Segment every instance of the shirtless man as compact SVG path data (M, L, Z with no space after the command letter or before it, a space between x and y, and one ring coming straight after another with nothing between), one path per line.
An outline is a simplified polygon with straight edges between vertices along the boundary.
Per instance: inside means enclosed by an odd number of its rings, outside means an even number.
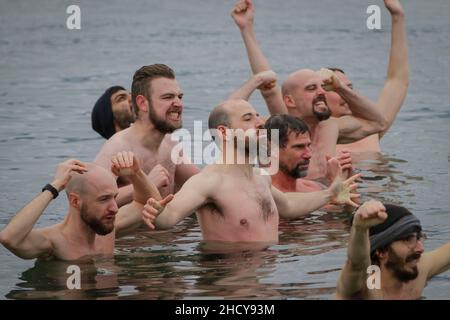
M197 167L186 160L181 164L175 164L171 159L172 148L178 143L171 140L170 135L174 130L181 128L183 107L182 99L183 94L176 80L173 70L162 63L141 67L134 75L132 86L132 102L136 119L134 123L128 128L119 132L106 141L102 148L95 158L94 162L106 168L110 166L111 156L122 150L132 151L141 165L143 171L148 175L151 171L162 179L161 184L150 178L163 196L173 193L190 177L199 171ZM120 206L131 201L132 187L128 186L120 189L117 201ZM129 183L122 179L119 183L120 187Z
M384 117L371 101L357 93L343 83L332 72L329 78L323 80L320 75L312 70L302 69L291 74L284 82L281 89L277 84L272 89L261 91L271 114L289 113L291 115L299 117L307 123L311 133L312 146L315 151L312 157L309 171L308 178L315 179L323 177L326 170L326 155L334 156L336 152L336 144L353 142L386 129L387 123ZM252 0L240 0L233 9L232 16L239 28L246 47L252 70L254 74L271 69L258 44L253 29L253 22L254 12ZM347 103L352 111L352 114L338 118L330 118L331 112L326 102L325 91L321 86L327 81L332 90L338 93Z
M376 103L376 107L380 109L387 121L387 125L385 130L350 144L338 145L337 150L344 148L352 152L380 152L380 140L391 126L395 119L401 107L406 96L409 83L409 69L407 39L405 27L405 14L399 0L385 0L385 5L391 15L392 23L390 56L389 61L386 81ZM351 114L347 104L338 94L332 91L327 91L325 95L333 117L339 117ZM343 83L352 89L352 84L345 74L343 70L336 68L330 68Z
M272 243L278 241L278 231L279 217L294 219L310 213L331 201L338 201L356 205L351 201L357 196L351 192L358 186L352 182L360 176L358 174L342 183L340 175L328 189L312 193L283 193L272 186L270 176L260 174L249 162L251 151L248 146L257 139L258 134L257 129L261 128L263 123L255 109L245 100L228 100L213 109L209 117L209 128L214 131L221 154L216 164L206 166L201 172L188 180L174 197L170 196L159 202L150 198L143 210L144 219L152 229L154 220L158 229L170 228L186 217L196 211L204 240L226 242L251 242ZM245 131L247 137L232 134L238 130ZM238 148L239 142L244 143L245 148ZM346 192L348 197L342 197Z
M445 271L450 268L450 242L430 252L424 252L423 241L424 237L419 220L410 212L406 208L392 205L384 205L378 201L372 200L363 204L354 215L351 230L346 263L340 275L337 285L337 298L344 299L419 299L423 289L430 278ZM381 283L380 288L369 289L367 283L368 276L367 269L371 265L377 265L381 272Z
M131 105L131 94L124 88L120 86L112 86L103 93L96 102L91 114L91 120L92 128L104 138L108 139L117 132L118 132L127 128L134 122L134 116Z
M122 152L112 158L112 170L114 174L122 176L126 175L134 186L133 202L119 209L115 200L118 190L114 175L109 171L95 164L86 164L74 159L63 162L58 167L53 182L45 187L42 193L21 209L4 229L0 232L0 242L13 253L22 259L47 259L54 258L64 260L76 260L85 256L96 255L113 255L115 238L125 235L142 224L142 210L149 196L161 198L156 188L148 183L146 177L132 153ZM40 229L33 228L37 221L51 201L65 188L69 204L69 211L64 220L57 224Z

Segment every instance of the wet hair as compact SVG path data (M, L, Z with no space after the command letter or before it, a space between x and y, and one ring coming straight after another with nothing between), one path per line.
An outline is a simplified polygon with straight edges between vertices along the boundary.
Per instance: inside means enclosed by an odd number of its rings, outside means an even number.
M279 148L285 148L287 144L289 135L291 132L295 132L298 136L298 134L311 133L308 127L304 121L297 117L285 114L278 115L274 115L268 118L265 123L264 127L267 131L268 139L271 140L271 129L279 129Z
M105 91L99 98L96 102L93 108L91 115L91 121L92 129L99 133L103 138L108 139L116 133L114 122L114 118L112 110L111 96L117 92L126 89L120 86L112 86Z
M336 72L340 72L344 74L346 73L341 69L337 67L328 67L326 68L334 72L338 71Z
M150 101L151 81L158 78L162 78L175 79L175 73L171 68L164 64L154 64L152 65L144 66L137 70L133 76L132 89L132 102L133 110L137 116L139 111L136 102L136 97L139 95L143 95Z

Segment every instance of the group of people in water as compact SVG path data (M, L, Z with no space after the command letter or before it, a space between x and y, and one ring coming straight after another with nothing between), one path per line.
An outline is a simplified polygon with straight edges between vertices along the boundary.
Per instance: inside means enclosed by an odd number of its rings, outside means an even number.
M188 161L174 162L171 155L177 144L169 134L182 127L183 93L171 68L163 63L144 66L135 72L130 92L119 86L110 87L97 101L92 112L92 126L106 141L92 163L71 159L60 164L52 181L43 188L41 193L16 214L0 234L0 242L16 256L26 259L51 259L75 260L91 255L113 255L115 239L134 232L145 223L150 229L168 229L195 212L204 240L214 243L259 244L264 248L278 241L279 219L298 219L322 208L354 209L346 262L337 283L337 297L344 299L418 299L429 278L450 268L450 242L430 252L424 252L422 227L419 220L406 208L373 200L361 204L357 191L359 174L352 174L352 152L380 152L380 140L392 124L406 96L409 79L408 53L404 11L399 0L383 0L392 18L391 47L386 81L377 101L373 102L355 91L347 75L340 68L325 68L318 71L303 69L293 72L280 85L257 41L253 26L255 13L252 0L238 0L230 14L239 29L247 52L253 76L209 113L208 124L220 152L216 163L200 169ZM271 145L279 162L279 170L273 175L264 174L264 169L252 163L253 152L249 146L260 139L259 131L271 134L276 129L279 138L275 146ZM33 228L48 205L64 189L70 206L64 221L41 229ZM271 116L262 118L247 100L257 88L261 92ZM381 287L373 289L367 286L367 267L377 265L381 271ZM235 130L246 131L244 136L236 135Z

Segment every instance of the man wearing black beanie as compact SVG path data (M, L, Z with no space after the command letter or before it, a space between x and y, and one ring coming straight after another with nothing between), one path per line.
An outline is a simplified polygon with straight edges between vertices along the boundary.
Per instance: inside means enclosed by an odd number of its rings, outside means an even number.
M103 93L96 102L92 111L91 116L92 128L104 138L108 139L117 132L127 128L134 122L134 117L131 106L131 97L130 93L126 91L126 89L120 86L112 86Z
M421 297L422 291L429 279L438 274L444 272L450 268L450 242L432 251L425 253L423 244L424 236L420 222L410 211L403 207L388 204L384 205L380 201L370 200L362 205L354 214L351 229L346 262L337 284L337 297L341 299L417 299Z

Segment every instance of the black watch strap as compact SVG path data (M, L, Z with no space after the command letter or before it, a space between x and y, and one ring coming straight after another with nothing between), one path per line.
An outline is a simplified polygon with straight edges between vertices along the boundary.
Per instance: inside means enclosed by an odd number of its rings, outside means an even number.
M50 184L47 184L43 187L42 192L43 192L47 190L51 192L53 196L53 199L57 198L57 197L59 194L58 190L55 188Z

